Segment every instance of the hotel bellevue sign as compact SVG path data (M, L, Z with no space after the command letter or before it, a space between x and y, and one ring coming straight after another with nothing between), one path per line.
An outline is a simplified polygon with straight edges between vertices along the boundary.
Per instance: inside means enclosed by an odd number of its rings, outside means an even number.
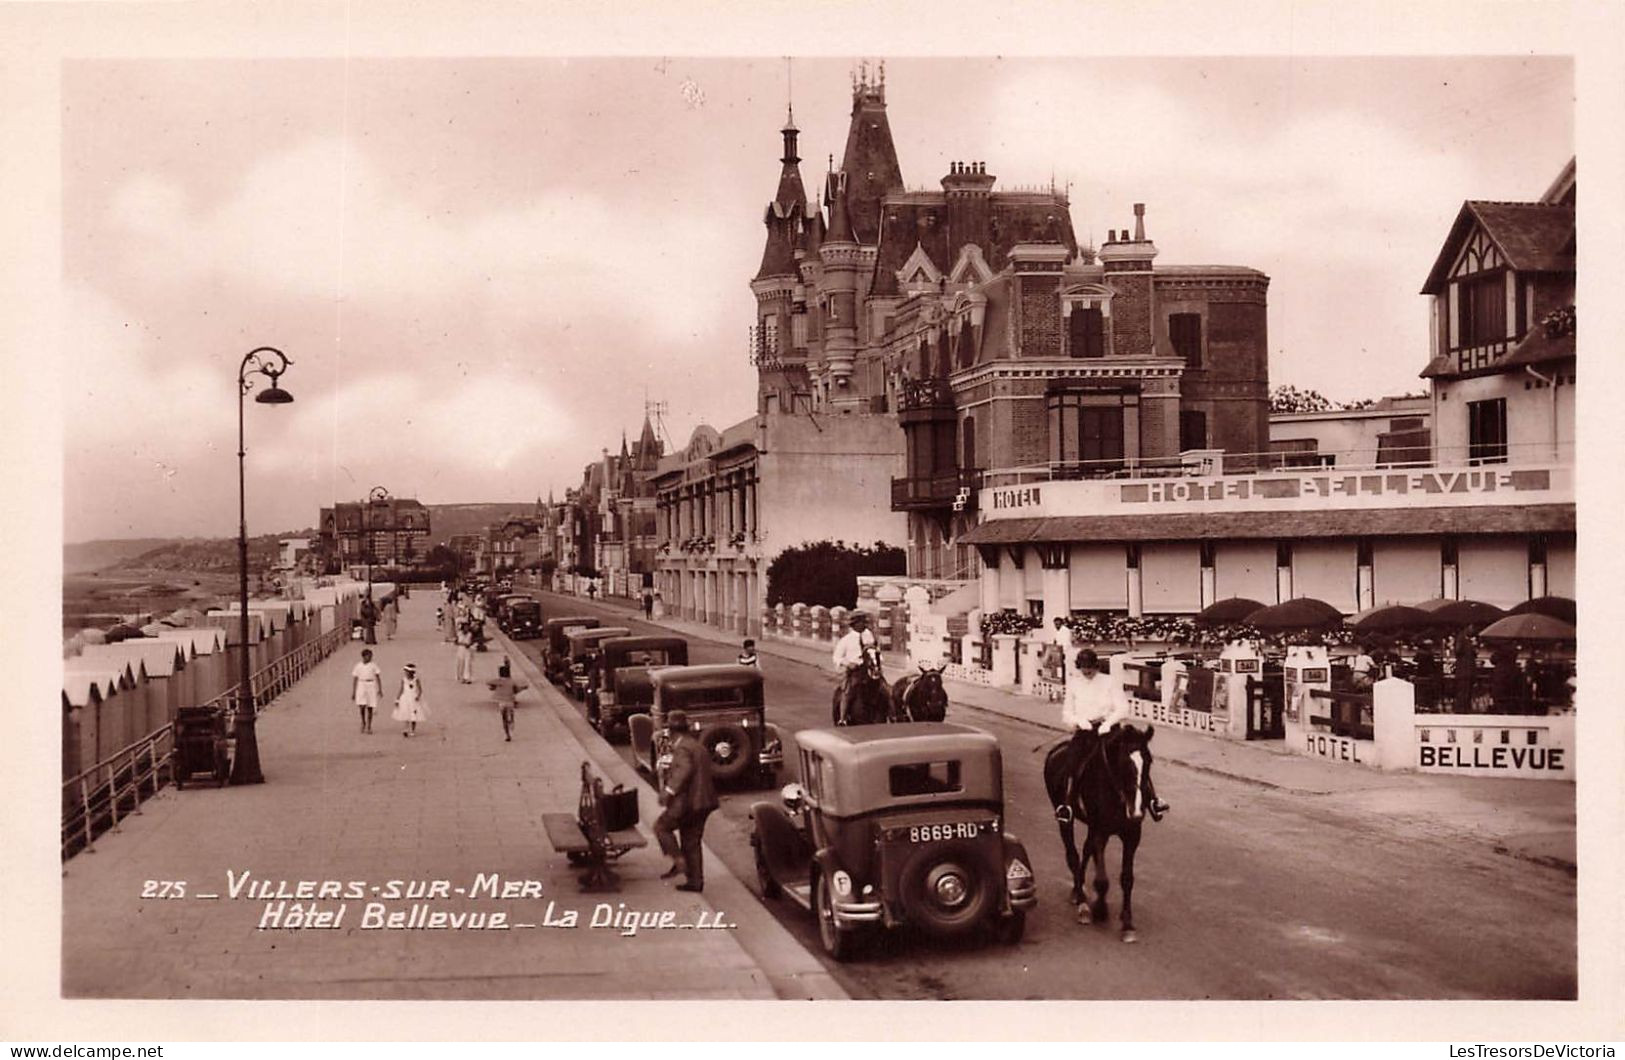
M1058 481L983 489L980 500L984 519L1147 514L1157 512L1293 511L1368 508L1472 506L1511 504L1573 503L1574 497L1572 466L1499 466L1337 472L1329 471L1125 480Z

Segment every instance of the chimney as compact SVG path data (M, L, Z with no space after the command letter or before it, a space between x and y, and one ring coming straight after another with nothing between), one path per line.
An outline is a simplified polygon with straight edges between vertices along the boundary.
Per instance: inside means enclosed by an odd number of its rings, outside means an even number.
M1134 240L1142 243L1145 239L1144 224L1144 217L1145 205L1142 203L1134 203L1133 210L1135 218L1135 225Z

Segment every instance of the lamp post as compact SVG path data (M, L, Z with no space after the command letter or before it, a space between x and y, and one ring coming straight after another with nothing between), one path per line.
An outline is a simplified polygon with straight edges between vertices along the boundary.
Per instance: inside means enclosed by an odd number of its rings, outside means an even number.
M262 346L245 355L240 365L238 380L239 404L239 609L240 678L235 724L235 751L230 784L238 785L263 783L256 738L256 701L253 687L248 615L248 542L246 520L244 417L244 397L253 387L252 376L256 374L265 376L271 384L255 396L256 404L284 404L293 402L292 395L279 387L278 380L292 362L278 349Z
M387 505L391 498L388 490L381 486L375 486L369 491L363 509L366 543L366 593L364 606L365 644L375 644L376 606L373 601L372 569L374 553L374 530L371 524L370 514L375 505L383 504Z

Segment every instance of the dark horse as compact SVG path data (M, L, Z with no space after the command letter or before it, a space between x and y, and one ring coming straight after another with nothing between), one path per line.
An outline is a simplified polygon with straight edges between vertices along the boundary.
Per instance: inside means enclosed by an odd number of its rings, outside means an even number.
M891 690L893 721L944 721L949 702L942 681L942 668L920 663L919 673L905 676L894 683Z
M842 690L844 684L837 684L832 696L832 722L836 726L881 723L892 720L892 699L881 669L879 654L872 648L866 648L864 665L853 675L850 710L843 715Z
M1104 922L1108 917L1106 897L1109 887L1105 863L1105 847L1111 836L1118 836L1122 849L1120 882L1122 890L1121 936L1124 943L1138 940L1132 921L1133 866L1145 815L1157 799L1151 779L1152 756L1148 746L1155 728L1149 726L1143 731L1125 725L1099 739L1079 767L1079 775L1072 788L1072 819L1059 825L1067 863L1073 874L1072 900L1078 911L1078 923ZM1066 742L1050 749L1044 761L1044 783L1053 806L1065 801ZM1084 890L1085 865L1094 861L1094 901L1086 902ZM1081 817L1087 826L1082 858L1075 844L1074 822Z

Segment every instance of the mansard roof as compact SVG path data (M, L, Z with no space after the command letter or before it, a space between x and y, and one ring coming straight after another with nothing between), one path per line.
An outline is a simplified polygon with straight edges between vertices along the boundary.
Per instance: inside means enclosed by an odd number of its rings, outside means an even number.
M1475 227L1481 228L1514 270L1537 272L1572 272L1575 268L1575 223L1573 203L1469 201L1464 202L1421 291L1425 294L1437 294L1445 289L1450 271L1463 242Z
M953 231L945 192L910 192L886 197L884 201L877 264L872 295L898 294L897 274L919 245L943 274L951 272L962 247L973 241L975 233ZM995 274L1007 265L1009 249L1020 243L1059 242L1075 252L1077 246L1067 202L1059 196L993 192L989 195L986 243L980 243L983 259Z

